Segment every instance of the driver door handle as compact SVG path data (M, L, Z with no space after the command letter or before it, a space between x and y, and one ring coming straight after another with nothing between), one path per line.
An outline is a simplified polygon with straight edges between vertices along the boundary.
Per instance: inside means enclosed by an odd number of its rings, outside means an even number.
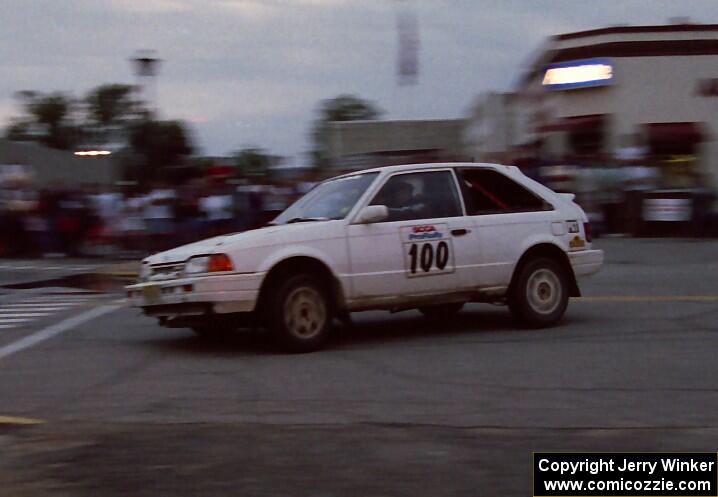
M451 234L454 236L462 236L467 234L471 231L470 230L463 228L459 228L461 229L453 229L451 230Z

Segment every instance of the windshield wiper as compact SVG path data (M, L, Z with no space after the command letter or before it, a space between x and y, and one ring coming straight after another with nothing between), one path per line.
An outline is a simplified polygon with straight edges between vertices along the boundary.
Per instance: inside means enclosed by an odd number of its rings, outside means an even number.
M303 222L325 221L327 221L331 219L327 217L296 217L287 221L285 224L289 224Z

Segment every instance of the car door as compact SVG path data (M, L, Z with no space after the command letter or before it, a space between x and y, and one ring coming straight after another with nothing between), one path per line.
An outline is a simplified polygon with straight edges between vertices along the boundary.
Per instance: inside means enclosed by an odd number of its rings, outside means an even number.
M415 295L424 295L458 291L465 286L462 276L462 266L467 264L467 253L471 248L470 231L464 214L455 176L451 169L401 172L390 175L367 205L386 205L390 216L383 221L369 224L351 224L348 228L348 236L353 298L381 297L399 300Z
M469 167L457 169L457 175L461 186L467 213L472 225L472 234L477 250L471 254L471 264L475 269L475 280L480 288L488 288L506 286L510 281L514 266L520 257L526 240L536 233L550 233L553 207L543 199L506 175L491 168Z

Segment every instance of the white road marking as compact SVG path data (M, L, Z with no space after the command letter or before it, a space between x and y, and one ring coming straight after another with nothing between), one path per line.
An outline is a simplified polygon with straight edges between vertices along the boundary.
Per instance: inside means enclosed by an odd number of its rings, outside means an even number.
M27 302L30 303L37 304L52 305L67 304L74 305L77 303L87 302L96 299L84 297L82 298L74 297L69 298L43 299L32 299L32 302Z
M39 270L59 270L78 271L95 270L102 266L83 265L77 266L62 266L52 265L48 266L38 265L22 265L0 264L0 270L30 270L34 269Z
M72 308L97 301L97 295L92 295L80 294L78 295L44 295L36 297L29 296L25 302L15 303L0 304L0 329L8 329L15 328L31 321L65 311L69 310Z
M48 312L16 312L10 314L6 312L13 312L11 311L5 311L0 308L0 322L7 318L26 317L38 317L47 316L53 313Z
M73 303L66 304L57 304L53 305L43 304L8 304L0 306L0 309L4 309L8 310L17 311L24 310L33 311L56 310L60 310L77 305Z
M0 359L4 358L26 349L76 327L84 323L111 312L121 307L120 305L105 305L88 310L83 313L64 320L23 338L6 346L0 348Z

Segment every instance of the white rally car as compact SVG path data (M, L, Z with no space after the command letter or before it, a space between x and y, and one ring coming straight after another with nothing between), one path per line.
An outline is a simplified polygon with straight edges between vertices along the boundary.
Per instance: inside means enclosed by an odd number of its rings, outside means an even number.
M201 335L212 335L240 327L249 318L266 326L283 345L293 351L311 351L323 345L330 334L333 318L348 319L349 312L376 309L394 310L417 309L431 318L450 316L468 302L506 303L520 322L533 327L551 326L562 318L570 296L580 295L576 277L597 273L603 262L603 251L592 249L588 219L571 194L558 194L523 175L516 167L488 164L454 163L392 166L342 175L319 184L264 228L212 238L150 256L143 261L139 283L127 287L130 302L168 327L189 327Z

